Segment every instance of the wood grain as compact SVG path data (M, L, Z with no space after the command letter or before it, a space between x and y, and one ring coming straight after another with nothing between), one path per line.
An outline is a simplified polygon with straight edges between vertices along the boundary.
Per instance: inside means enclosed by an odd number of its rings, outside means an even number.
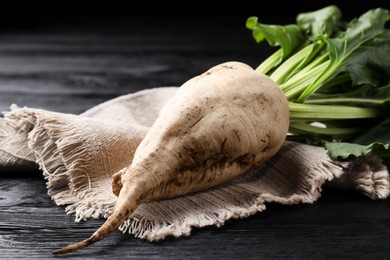
M123 234L118 231L99 243L86 249L63 257L67 258L78 257L95 259L109 257L115 259L182 259L186 258L195 259L237 259L306 258L373 257L383 258L390 255L390 249L388 245L390 208L388 201L372 201L355 192L344 192L332 190L325 190L321 199L313 205L299 205L289 206L269 205L266 211L245 219L230 221L220 228L212 227L195 230L190 237L171 238L161 242L152 243ZM101 224L101 220L75 223L73 216L66 216L62 207L56 207L46 194L46 189L43 179L23 177L25 178L8 178L0 179L0 254L11 258L30 257L49 258L52 250L87 237Z
M0 37L0 110L7 110L13 102L21 106L37 107L55 111L78 114L93 106L117 96L152 87L179 85L195 75L218 63L230 60L239 60L256 67L272 50L265 45L259 46L254 43L249 33L241 24L222 27L220 23L209 25L193 22L188 25L164 22L159 28L155 20L146 24L140 19L129 23L104 28L89 26L80 28L64 27L45 28L35 31L1 32ZM390 200L373 201L356 192L325 189L321 198L315 204L289 206L269 205L266 211L245 219L230 221L220 228L212 227L195 230L190 237L172 238L154 244L116 231L106 239L84 250L60 258L106 259L277 259L281 258L296 259L350 258L383 259L390 257ZM0 258L29 258L50 259L52 249L87 238L104 220L75 223L72 215L65 215L63 207L56 207L46 193L45 181L39 173L32 171L11 173L0 172Z
M122 94L133 92L141 89L154 87L180 85L191 77L200 73L218 63L230 60L239 60L255 66L271 51L265 44L263 50L256 45L247 29L242 25L224 29L213 27L204 28L193 25L188 28L182 26L176 27L167 26L157 31L150 26L142 25L125 27L119 32L86 27L83 32L66 29L61 33L50 31L33 34L29 33L20 33L16 35L0 35L0 110L7 110L11 102L24 106L39 107L64 112L79 113L101 102ZM230 39L227 33L237 36Z

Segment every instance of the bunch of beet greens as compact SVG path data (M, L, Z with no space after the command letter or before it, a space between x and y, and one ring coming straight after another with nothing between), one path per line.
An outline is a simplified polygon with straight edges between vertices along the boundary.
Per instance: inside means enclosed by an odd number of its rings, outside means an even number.
M291 122L289 139L312 144L325 146L333 159L345 159L352 156L356 157L373 153L382 158L385 164L390 168L390 29L386 28L390 15L388 10L380 8L370 10L349 22L343 21L340 9L333 5L314 11L297 15L296 24L284 25L270 25L259 23L257 17L249 17L246 22L246 27L251 30L254 38L258 42L267 41L270 46L281 46L278 50L266 59L257 67L257 71L264 73L279 84L289 101Z

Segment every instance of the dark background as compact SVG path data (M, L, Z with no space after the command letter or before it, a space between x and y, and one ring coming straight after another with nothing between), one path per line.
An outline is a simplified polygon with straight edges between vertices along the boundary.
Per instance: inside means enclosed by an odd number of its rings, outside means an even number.
M356 17L369 9L378 7L389 8L389 1L384 0L356 1L258 1L208 1L204 0L192 1L142 1L46 1L11 1L0 8L0 30L34 30L53 29L62 26L75 29L81 26L99 26L104 27L113 25L120 27L140 23L156 23L156 28L180 24L184 26L205 25L212 23L242 26L248 16L259 16L263 22L286 23L293 23L297 13L312 11L333 4L340 8L346 20Z

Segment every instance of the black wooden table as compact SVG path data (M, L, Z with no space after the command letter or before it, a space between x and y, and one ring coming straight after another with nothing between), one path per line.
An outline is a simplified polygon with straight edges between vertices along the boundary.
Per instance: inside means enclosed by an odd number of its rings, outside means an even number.
M229 20L203 17L175 22L179 17L144 17L137 16L128 18L126 22L118 21L107 26L103 23L75 26L46 24L24 30L18 27L0 32L0 110L7 110L12 103L55 111L78 114L106 100L142 89L163 86L177 86L212 66L225 61L238 60L256 66L273 51L265 45L256 46L244 24L245 20L238 16ZM232 220L220 228L212 227L194 230L189 237L167 239L161 242L151 243L117 231L99 243L80 251L59 257L65 258L102 259L273 259L277 258L300 259L348 258L385 259L390 257L390 200L374 201L355 191L342 191L325 188L320 199L312 205L281 206L274 204L267 205L267 210L246 219ZM10 173L0 172L0 258L52 258L51 251L61 246L87 238L104 220L75 223L74 216L64 214L64 208L55 206L46 193L43 177L36 170Z

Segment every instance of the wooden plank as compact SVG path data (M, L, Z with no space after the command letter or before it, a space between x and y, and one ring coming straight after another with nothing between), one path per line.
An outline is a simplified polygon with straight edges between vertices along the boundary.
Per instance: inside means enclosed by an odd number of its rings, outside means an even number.
M151 243L117 231L97 244L69 256L102 259L108 257L116 259L123 257L138 259L182 259L188 257L192 259L199 259L206 255L208 259L239 258L273 258L286 257L293 258L342 257L355 256L357 251L362 258L369 257L390 255L390 247L388 246L389 204L385 201L374 202L355 192L343 192L326 189L322 198L315 205L297 205L291 206L269 205L266 211L245 219L230 221L220 228L212 227L193 230L191 237L169 238L164 241ZM0 253L14 259L22 256L51 258L51 251L59 247L85 238L93 232L103 221L97 220L79 223L74 222L73 216L65 215L63 207L56 207L46 194L46 189L43 178L6 178L0 179Z
M0 110L8 110L10 104L14 103L23 106L37 107L62 112L79 113L101 102L123 94L129 93L146 88L165 86L177 86L182 84L187 80L214 65L227 60L240 60L256 66L265 54L265 50L261 51L251 38L249 31L244 28L232 30L242 36L229 40L229 44L225 43L225 31L210 27L207 32L199 31L199 27L193 27L188 35L177 35L177 28L157 32L150 35L136 27L128 31L127 35L95 34L90 32L86 34L72 32L0 35ZM259 53L258 57L252 53Z

